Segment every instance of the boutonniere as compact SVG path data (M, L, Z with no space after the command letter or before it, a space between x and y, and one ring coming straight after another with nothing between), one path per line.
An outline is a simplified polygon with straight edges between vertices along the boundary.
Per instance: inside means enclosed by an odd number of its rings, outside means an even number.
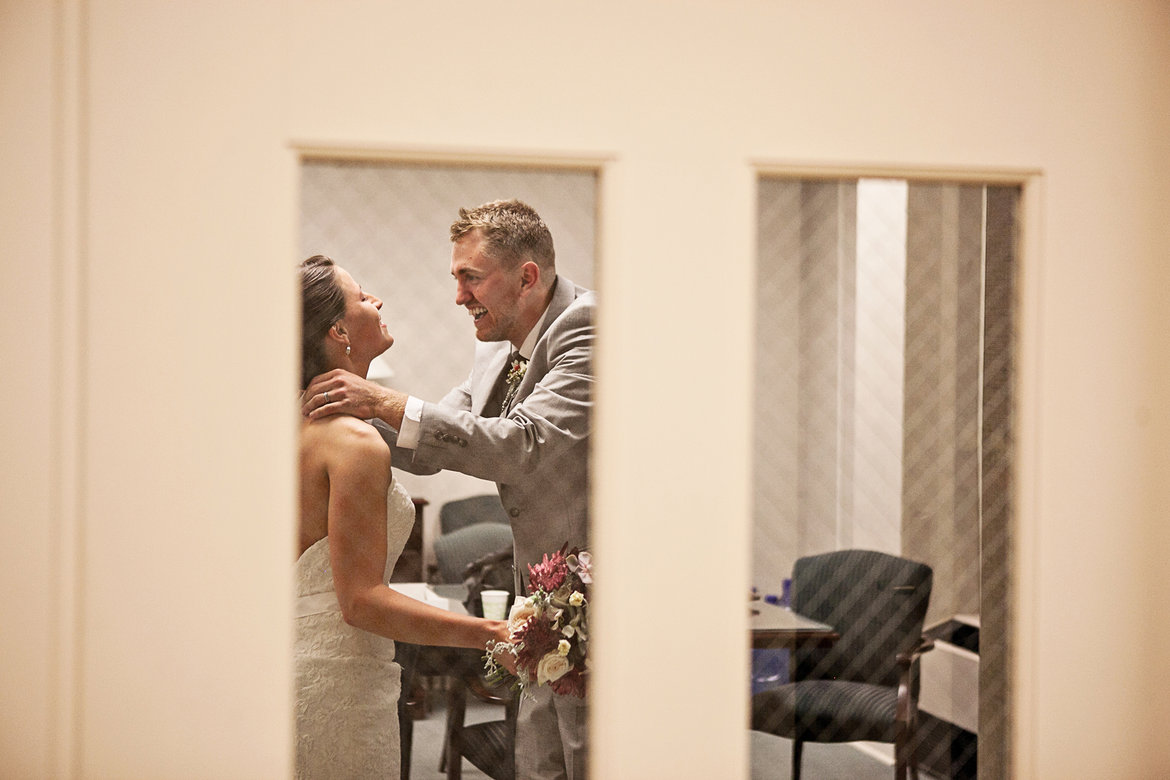
M505 380L510 384L517 383L522 380L527 368L527 361L519 358L512 361L511 366Z

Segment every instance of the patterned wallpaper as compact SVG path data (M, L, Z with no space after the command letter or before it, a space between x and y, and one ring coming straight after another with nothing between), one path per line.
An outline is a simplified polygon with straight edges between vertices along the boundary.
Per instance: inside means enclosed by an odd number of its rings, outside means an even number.
M558 272L585 287L593 288L596 241L597 181L594 172L347 161L312 160L302 164L300 218L300 258L325 253L347 269L361 285L384 301L383 316L396 342L383 357L393 374L388 384L427 400L437 400L468 376L474 351L474 333L469 316L454 304L455 287L449 273L450 253L449 227L461 206L472 206L495 199L518 198L532 205L545 220L553 234ZM402 484L413 494L431 502L424 514L424 561L430 563L430 542L437 527L438 509L444 502L473 494L496 493L494 484L451 472L423 478L397 471Z

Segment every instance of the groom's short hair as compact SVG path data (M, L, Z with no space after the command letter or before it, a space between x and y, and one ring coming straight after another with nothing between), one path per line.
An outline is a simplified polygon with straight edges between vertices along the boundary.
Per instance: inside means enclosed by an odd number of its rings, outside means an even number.
M459 208L459 218L450 226L451 242L457 242L474 231L479 231L484 240L484 252L497 261L513 267L529 260L533 261L545 272L555 272L555 254L552 236L546 224L532 207L522 201L512 199L488 202L473 208Z

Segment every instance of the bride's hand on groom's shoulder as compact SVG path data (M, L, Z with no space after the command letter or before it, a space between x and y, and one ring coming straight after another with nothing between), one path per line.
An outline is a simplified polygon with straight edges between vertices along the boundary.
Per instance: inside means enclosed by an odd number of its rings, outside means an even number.
M336 369L315 377L302 395L302 414L313 419L336 414L348 414L364 419L378 417L380 408L385 402L386 389L370 381L342 369Z

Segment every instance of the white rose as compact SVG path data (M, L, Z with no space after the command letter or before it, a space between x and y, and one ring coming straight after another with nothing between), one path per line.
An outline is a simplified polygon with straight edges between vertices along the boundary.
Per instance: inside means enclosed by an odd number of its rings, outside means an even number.
M569 598L569 604L575 607L581 607L585 602L585 597L580 591L574 591Z
M516 633L525 623L529 619L535 615L537 611L535 606L525 601L514 604L511 610L508 620L508 626L510 635L514 638Z
M563 639L559 641L557 651L558 655L563 656L567 656L571 649L571 645L568 641Z
M554 652L546 655L539 661L537 669L537 680L538 684L545 684L559 679L567 673L570 669L569 659Z

